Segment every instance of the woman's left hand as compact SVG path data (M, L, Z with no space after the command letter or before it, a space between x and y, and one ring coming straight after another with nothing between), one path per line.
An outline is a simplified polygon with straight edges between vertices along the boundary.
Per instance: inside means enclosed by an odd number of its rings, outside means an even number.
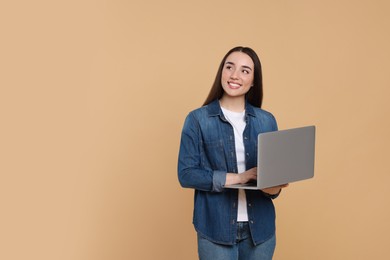
M283 184L285 185L281 185L273 187L262 189L263 192L271 195L275 195L279 193L280 192L282 188L284 188L288 187L289 184Z

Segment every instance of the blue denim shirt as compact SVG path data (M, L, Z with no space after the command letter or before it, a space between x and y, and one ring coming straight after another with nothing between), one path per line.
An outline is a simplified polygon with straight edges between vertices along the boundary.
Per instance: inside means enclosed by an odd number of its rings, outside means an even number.
M185 121L182 132L178 164L178 176L180 183L183 187L195 189L194 202L193 223L197 232L202 236L216 243L230 245L234 244L237 231L237 214L238 190L224 188L227 173L237 173L237 163L233 128L223 115L218 99L207 105L190 112ZM247 207L250 230L254 244L260 244L275 234L275 211L272 199L261 191L255 190L246 190ZM277 130L277 124L274 116L270 113L246 103L246 126L243 133L247 170L257 166L257 137L259 133Z

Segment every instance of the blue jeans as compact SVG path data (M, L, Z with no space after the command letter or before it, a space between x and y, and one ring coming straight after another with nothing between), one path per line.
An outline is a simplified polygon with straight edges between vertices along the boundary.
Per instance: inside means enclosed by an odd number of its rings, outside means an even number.
M238 222L238 229L237 233L236 244L232 245L223 245L214 243L204 238L198 234L198 252L200 260L271 260L273 256L276 244L276 240L275 235L263 243L256 246L254 246L252 241L248 223L246 222Z

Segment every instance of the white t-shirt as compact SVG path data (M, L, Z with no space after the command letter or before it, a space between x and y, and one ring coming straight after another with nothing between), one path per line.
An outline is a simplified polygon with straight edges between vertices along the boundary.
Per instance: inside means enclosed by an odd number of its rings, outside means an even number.
M243 139L243 132L245 128L246 124L245 119L245 111L241 112L233 112L221 107L223 113L228 122L231 124L234 130L235 144L238 172L238 173L242 173L246 170L245 159L245 151ZM247 206L245 190L239 188L238 205L238 212L237 221L248 221Z

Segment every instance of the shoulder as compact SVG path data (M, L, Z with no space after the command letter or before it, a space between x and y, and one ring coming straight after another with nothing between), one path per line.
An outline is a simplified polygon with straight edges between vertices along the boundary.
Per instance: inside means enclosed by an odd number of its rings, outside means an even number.
M198 128L201 123L202 125L202 121L205 121L208 116L207 105L195 109L189 112L186 117L185 120L184 125L184 129L192 128L194 127Z
M261 108L255 107L252 106L252 114L257 122L258 122L264 127L271 130L276 130L278 129L277 124L277 122L273 114L270 112Z
M188 117L194 117L199 119L199 120L208 118L209 117L221 115L221 111L220 106L218 100L216 100L208 104L198 108L194 110L189 113Z
M255 107L251 105L250 106L250 107L253 113L256 117L264 118L267 119L267 118L270 119L275 120L275 119L274 115L270 112L261 108Z
M188 113L191 114L195 114L193 115L201 114L207 112L207 109L208 105L206 105L201 107L200 107L193 110Z
M199 120L202 118L206 117L208 115L207 106L208 105L197 108L193 110L188 113L187 118Z
M263 117L269 118L270 119L275 120L275 119L274 115L270 112L266 110L260 109L256 109L256 110L258 114L259 115Z

